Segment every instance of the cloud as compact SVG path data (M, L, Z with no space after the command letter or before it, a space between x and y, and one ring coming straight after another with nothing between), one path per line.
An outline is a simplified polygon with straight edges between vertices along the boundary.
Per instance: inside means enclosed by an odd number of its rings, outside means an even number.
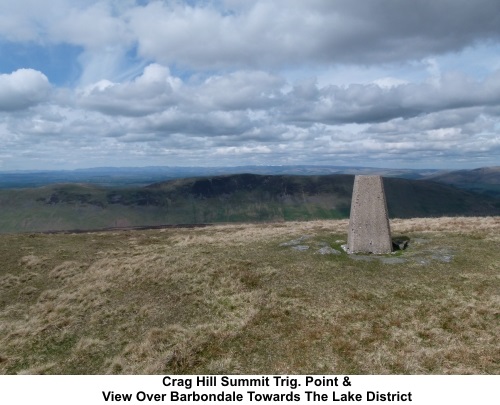
M286 83L285 79L279 76L262 71L248 71L238 71L223 75L214 75L205 80L198 90L196 88L191 96L204 108L213 108L225 110L268 109L278 105L281 101L282 95L282 90Z
M46 76L41 72L31 69L20 69L10 74L0 74L0 111L13 111L25 109L41 102L47 98L51 88L50 84Z
M500 105L500 71L496 71L483 80L479 81L458 73L447 73L438 78L433 77L431 81L420 83L403 83L389 87L373 83L367 84L351 84L347 86L328 86L317 88L310 84L308 90L304 92L304 85L295 87L288 98L289 109L284 111L286 120L297 123L304 122L320 122L330 124L355 123L368 123L388 121L398 117L407 118L430 113L452 109L480 106L484 107Z
M475 80L462 74L444 73L441 77L420 83L392 82L390 86L373 83L342 86L328 85L321 87L313 80L301 81L292 86L282 77L261 71L240 71L211 76L200 82L185 82L170 73L169 68L153 63L145 68L143 74L133 80L120 83L101 81L78 91L78 105L86 109L97 111L107 115L138 117L152 116L149 120L163 122L158 126L181 133L185 124L184 131L192 133L197 130L205 131L220 123L221 131L226 135L228 128L237 128L234 122L237 118L258 125L270 120L279 121L301 126L309 126L315 123L334 125L384 122L398 118L408 118L461 108L500 106L500 71L494 72L483 80Z
M4 0L0 2L2 11L0 14L0 36L6 40L15 42L32 41L43 41L46 32L46 28L50 23L54 15L51 13L47 13L47 3L35 0L26 0L12 1ZM51 3L51 7L56 13L63 12L67 9L65 0L55 0Z
M112 5L108 2L98 2L84 7L71 7L64 18L58 19L48 29L48 36L54 40L82 46L86 49L100 49L112 46L128 45L133 39L127 27L126 21L119 15L114 14Z
M245 66L283 66L288 64L331 63L349 64L354 63L373 64L417 60L433 55L460 51L481 41L497 40L500 36L500 19L496 0L480 0L474 3L454 0L422 1L400 4L390 0L375 0L360 2L345 0L286 1L270 0L253 2L251 6L242 6L240 2L225 2L228 9L222 10L209 6L156 2L129 11L130 27L137 39L140 54L166 64L175 63L202 69Z
M214 137L233 136L237 137L252 128L253 124L247 113L239 111L234 112L220 111L214 111L203 113L172 108L160 113L149 117L143 122L142 131L155 133L162 137L167 137L173 134L180 134L196 136Z
M171 74L168 68L153 63L145 68L143 74L133 80L121 83L102 81L78 90L77 105L85 109L95 111L108 116L136 118L131 124L131 131L138 131L150 137L153 132L161 137L177 133L196 135L213 136L241 135L260 127L268 118L271 110L282 104L282 88L286 83L283 78L260 71L242 71L208 77L204 80L186 83ZM139 141L140 137L132 136L128 130L126 136L129 141Z
M134 44L135 39L129 29L124 13L135 5L135 1L124 0L120 1L112 0L54 0L50 2L39 0L19 0L14 2L10 1L0 1L0 39L11 44L27 44L49 49L59 45L68 45L80 50L81 54L78 60L83 72L80 82L86 84L102 79L112 79L122 74L129 50Z
M19 0L15 1L1 0L0 4L2 11L0 15L0 36L14 42L32 41L45 44L50 43L66 43L74 45L79 45L89 48L97 48L126 43L131 39L128 35L127 24L123 17L124 12L134 6L135 2L126 0L119 1L113 0L53 0L49 2L38 0Z
M86 87L78 91L79 97L79 103L82 107L102 112L102 113L111 115L140 116L151 114L165 109L176 103L181 97L182 80L172 76L168 68L157 64L151 64L145 68L143 74L131 81L120 83L114 83L107 80L102 80Z
M428 166L447 158L449 162L471 156L471 162L497 161L500 147L500 64L499 51L500 25L497 0L454 0L398 2L391 0L352 1L348 0L260 0L158 1L112 0L32 0L0 1L0 40L12 51L9 62L24 52L23 62L13 67L0 59L0 108L0 141L7 152L2 155L3 166L24 161L50 165L54 157L73 166L145 164L280 164L305 163L405 165L409 162ZM40 56L37 65L30 65L34 47L46 50L36 55L54 55L53 64L71 48L72 64L80 63L79 77L57 81ZM55 83L70 83L63 87L51 86L45 74Z
M46 2L38 0L20 0L13 2L3 1L0 17L0 37L12 42L32 41L42 45L65 43L83 48L80 62L83 67L82 83L86 85L101 79L114 80L123 72L123 64L130 53L148 61L165 65L207 70L222 68L236 70L264 70L270 67L283 69L292 66L355 64L373 65L413 61L453 52L459 52L478 43L490 43L500 38L500 17L497 0L478 0L472 3L462 0L418 1L402 4L389 0L352 1L348 0L314 0L306 2L297 0L219 1L183 2L179 1L55 0L50 3L50 13Z
M491 114L500 103L498 72L494 72L482 81L444 71L435 82L434 76L421 83L391 82L390 86L372 83L344 86L320 85L313 79L289 84L281 75L249 70L215 74L202 80L184 81L172 74L168 68L155 63L146 67L141 75L132 80L121 82L101 81L76 91L75 105L70 109L59 107L59 114L42 114L18 131L26 134L61 133L77 135L100 142L105 138L113 138L117 144L129 144L131 151L146 150L156 154L155 148L195 155L197 149L200 159L212 159L216 156L229 156L229 151L254 151L257 156L300 161L299 157L314 162L334 156L348 158L369 154L373 159L405 153L410 155L440 153L457 149L454 145L480 151L478 140L482 139L489 148L496 148L495 126L498 121ZM65 98L60 96L52 100L65 105ZM295 157L285 157L285 151Z

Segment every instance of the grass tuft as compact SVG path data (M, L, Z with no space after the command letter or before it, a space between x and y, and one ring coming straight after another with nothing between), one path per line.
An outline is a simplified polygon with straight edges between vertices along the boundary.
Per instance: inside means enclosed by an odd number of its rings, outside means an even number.
M410 238L408 249L398 252L398 261L354 260L346 254L322 255L315 253L325 245L338 249L346 238L347 220L335 220L269 224L231 224L202 228L57 235L0 235L0 373L7 374L234 374L499 374L500 358L498 351L500 292L500 218L428 218L391 221L392 233ZM300 239L310 249L300 252L283 243Z

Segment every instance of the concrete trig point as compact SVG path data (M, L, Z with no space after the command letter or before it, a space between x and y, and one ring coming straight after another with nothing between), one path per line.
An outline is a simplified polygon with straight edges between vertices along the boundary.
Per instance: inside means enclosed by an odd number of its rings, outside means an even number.
M386 254L392 252L392 242L387 207L383 184L381 176L373 175L355 175L348 234L348 253L363 253Z

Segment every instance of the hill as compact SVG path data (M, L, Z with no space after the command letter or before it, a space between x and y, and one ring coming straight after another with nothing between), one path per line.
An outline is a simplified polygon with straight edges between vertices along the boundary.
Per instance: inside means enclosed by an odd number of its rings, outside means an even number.
M319 165L282 165L278 166L247 166L225 167L174 167L162 166L140 167L104 167L70 170L52 170L0 172L0 189L11 188L27 188L38 187L60 183L84 183L107 187L120 187L145 186L153 183L171 179L228 175L248 173L266 175L317 175L340 174L376 174L388 177L396 177L416 179L420 179L439 171L431 169L397 169L345 166Z
M62 184L30 189L14 189L0 190L0 232L39 231L141 226L152 226L166 224L190 224L203 223L279 221L348 218L354 176L345 175L307 176L242 174L172 180L143 187L107 188L81 184ZM387 196L389 213L392 218L403 218L437 216L455 216L500 215L500 204L499 200L434 182L392 178L385 178L384 182Z
M447 184L453 185L457 187L484 194L496 197L500 197L500 166L494 167L486 167L470 170L462 170L433 174L426 176L425 179Z
M392 234L406 236L411 241L408 249L390 256L348 256L338 246L346 241L347 219L260 224L215 225L204 228L101 232L74 234L0 234L0 374L208 374L500 374L498 299L500 276L500 218L455 218L391 220ZM326 246L339 250L339 254L320 254Z

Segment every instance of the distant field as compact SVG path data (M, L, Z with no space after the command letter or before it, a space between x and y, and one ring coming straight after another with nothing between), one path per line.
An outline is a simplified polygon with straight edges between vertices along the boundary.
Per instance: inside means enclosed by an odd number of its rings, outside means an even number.
M381 259L318 254L318 250L326 245L337 249L346 239L347 220L332 220L242 225L220 225L203 228L45 235L36 234L0 235L0 374L160 374L173 373L240 374L500 374L500 354L498 350L500 303L500 217L393 220L391 224L394 235L410 237L409 249ZM306 251L294 250L291 241L299 238Z

